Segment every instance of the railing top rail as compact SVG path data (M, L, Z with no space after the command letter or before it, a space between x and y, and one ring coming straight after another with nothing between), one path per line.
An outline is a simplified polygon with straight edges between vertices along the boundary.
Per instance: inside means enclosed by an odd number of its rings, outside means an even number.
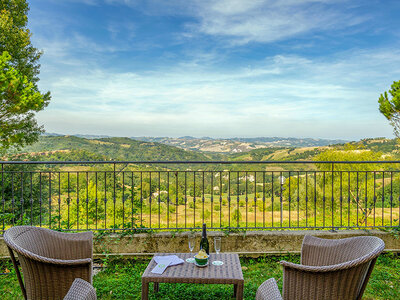
M7 164L390 164L400 164L400 160L392 160L390 161L0 161L0 165Z

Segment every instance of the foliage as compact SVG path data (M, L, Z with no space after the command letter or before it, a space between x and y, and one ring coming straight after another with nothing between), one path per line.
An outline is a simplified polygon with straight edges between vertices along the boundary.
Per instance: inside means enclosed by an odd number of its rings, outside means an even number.
M391 89L387 92L387 91L380 95L378 102L379 102L379 109L382 114L387 118L394 129L394 132L397 137L400 137L400 80L396 82L391 85ZM389 97L388 92L391 96L391 98Z
M375 152L387 153L391 153L391 154L395 151L397 151L399 147L399 143L398 139L374 138L376 139L363 139L358 142L345 145L348 149L349 145L353 145L358 149L362 148L365 149L371 150Z
M48 190L43 188L44 183L48 181L48 177L46 173L42 174L38 174L38 165L3 165L3 171L0 176L0 182L1 188L0 195L1 199L8 199L4 203L4 207L0 214L0 223L4 222L7 224L16 224L18 221L20 225L39 222L39 215L42 214L44 223L44 217L47 216L48 206ZM28 159L33 160L33 158Z
M7 51L12 57L12 63L21 74L27 77L28 81L31 81L35 83L38 81L37 74L38 76L40 66L38 62L42 53L32 45L30 40L31 34L27 26L28 21L27 14L30 9L26 0L1 0L0 5L0 53Z
M382 152L374 152L370 150L365 149L361 149L352 145L348 145L342 150L336 150L336 149L324 151L315 157L315 161L340 161L344 162L349 161L377 161L382 160ZM343 163L341 164L335 164L335 171L339 170L342 171L364 171L375 170L380 169L381 165L371 164L349 164ZM331 171L331 164L317 164L318 169L325 171Z
M66 150L64 151L52 151L48 152L38 153L34 156L36 160L43 161L98 161L102 161L107 160L106 156L95 153L85 150Z
M273 148L267 148L255 149L247 152L241 153L234 153L229 155L232 160L253 160L258 161L265 160L266 157L268 157L276 152L276 151L286 149L282 147L275 147Z
M238 222L242 219L242 215L240 211L241 210L235 209L233 213L231 219L232 217L232 223Z
M83 150L101 156L110 160L128 160L132 161L149 160L207 160L206 156L197 152L186 151L178 148L157 143L151 143L139 141L128 138L114 138L88 139L72 136L42 136L37 143L23 149L24 152L38 152L62 150Z
M40 65L38 61L42 53L33 47L30 41L31 33L26 27L28 22L27 15L29 8L26 0L1 0L0 5L0 98L1 103L0 114L0 147L7 149L13 146L20 147L35 142L43 130L37 123L34 117L34 113L40 111L45 108L50 100L50 92L44 94L40 93L37 84Z
M284 202L282 207L286 210L291 210L300 209L303 211L308 209L315 210L315 213L324 213L323 220L326 220L327 224L334 223L333 218L338 217L340 211L341 225L343 212L350 214L351 209L356 211L356 218L351 225L355 226L360 224L367 225L368 218L374 210L374 208L383 205L390 205L391 195L389 189L384 187L384 172L374 172L377 170L383 170L393 168L391 164L384 165L372 164L355 164L345 163L347 161L375 161L381 159L382 154L363 149L354 149L354 146L350 145L341 150L328 150L321 153L315 157L315 161L340 161L344 163L337 164L333 165L329 163L316 164L318 171L309 174L298 172L287 172L288 176L283 188ZM376 202L378 196L381 196L382 202ZM350 222L350 215L346 217ZM385 192L383 197L382 190Z
M21 146L35 142L42 131L34 118L34 113L43 109L46 104L44 100L44 96L34 88L34 83L30 81L12 66L10 62L11 57L7 52L3 52L0 57L0 99L1 103L0 114L0 147L7 149L14 145Z

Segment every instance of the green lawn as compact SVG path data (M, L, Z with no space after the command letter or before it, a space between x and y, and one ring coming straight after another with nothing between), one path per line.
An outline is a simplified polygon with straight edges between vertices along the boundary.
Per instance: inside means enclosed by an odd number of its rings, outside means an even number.
M98 299L140 299L141 293L141 275L147 266L148 260L114 260L108 263L108 267L94 277L94 285L97 290ZM380 256L375 267L364 295L364 299L397 299L400 292L400 256L388 253ZM283 259L295 262L299 262L299 256L295 255L289 255L284 257L272 256L268 256L264 258L253 259L245 258L241 259L245 281L244 299L254 299L257 288L263 281L271 277L275 277L278 281L280 288L282 284L282 270L278 262ZM224 285L173 284L160 284L160 290L158 295L153 294L151 286L150 299L231 299L233 292L232 286ZM1 264L1 272L5 272L11 268L11 273L4 275L0 275L0 293L3 299L22 299L16 276L9 263L3 261Z

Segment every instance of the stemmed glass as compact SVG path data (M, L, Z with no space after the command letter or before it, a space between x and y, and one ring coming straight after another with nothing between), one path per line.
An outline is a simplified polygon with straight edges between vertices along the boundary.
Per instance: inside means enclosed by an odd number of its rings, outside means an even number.
M195 260L192 254L193 250L194 250L195 242L196 242L195 237L193 234L190 234L188 238L188 244L191 255L191 257L186 259L186 261L190 263L194 263Z
M214 240L214 247L217 254L221 253L220 252L221 246L221 237L215 237Z
M214 248L217 255L220 253L221 247L221 237L214 237ZM218 266L223 265L223 262L218 260L214 261L213 260L212 264Z

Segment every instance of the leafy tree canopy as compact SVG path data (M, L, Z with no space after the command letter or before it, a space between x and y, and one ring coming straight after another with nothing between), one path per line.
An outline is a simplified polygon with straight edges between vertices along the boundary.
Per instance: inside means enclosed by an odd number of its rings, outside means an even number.
M37 85L40 66L38 61L42 53L32 45L30 40L31 34L29 30L26 26L28 21L27 14L29 8L26 0L0 0L0 7L0 104L0 150L5 150L11 147L20 147L37 141L38 137L43 130L37 123L34 117L34 113L44 109L48 104L50 100L50 93L40 93Z
M6 149L13 145L20 145L29 144L37 140L41 130L34 118L34 112L39 111L44 107L45 103L42 94L34 88L34 83L28 80L27 76L23 75L10 64L11 57L5 50L0 57L0 97L1 101L0 114L0 143L2 147Z
M346 150L339 150L333 149L327 150L315 156L315 161L343 161L341 162L350 161L379 161L383 160L383 153L364 149L358 149L353 147L350 145L344 149ZM344 163L340 164L335 164L335 171L366 171L379 170L385 166L377 164L351 164ZM328 171L332 170L331 165L329 164L317 164L317 169L324 171ZM389 159L391 157L386 157Z
M382 114L390 121L390 123L394 128L394 132L397 137L400 137L400 80L395 82L391 85L391 89L387 92L386 91L380 95L378 102L379 102L379 109ZM389 96L390 93L391 99Z

